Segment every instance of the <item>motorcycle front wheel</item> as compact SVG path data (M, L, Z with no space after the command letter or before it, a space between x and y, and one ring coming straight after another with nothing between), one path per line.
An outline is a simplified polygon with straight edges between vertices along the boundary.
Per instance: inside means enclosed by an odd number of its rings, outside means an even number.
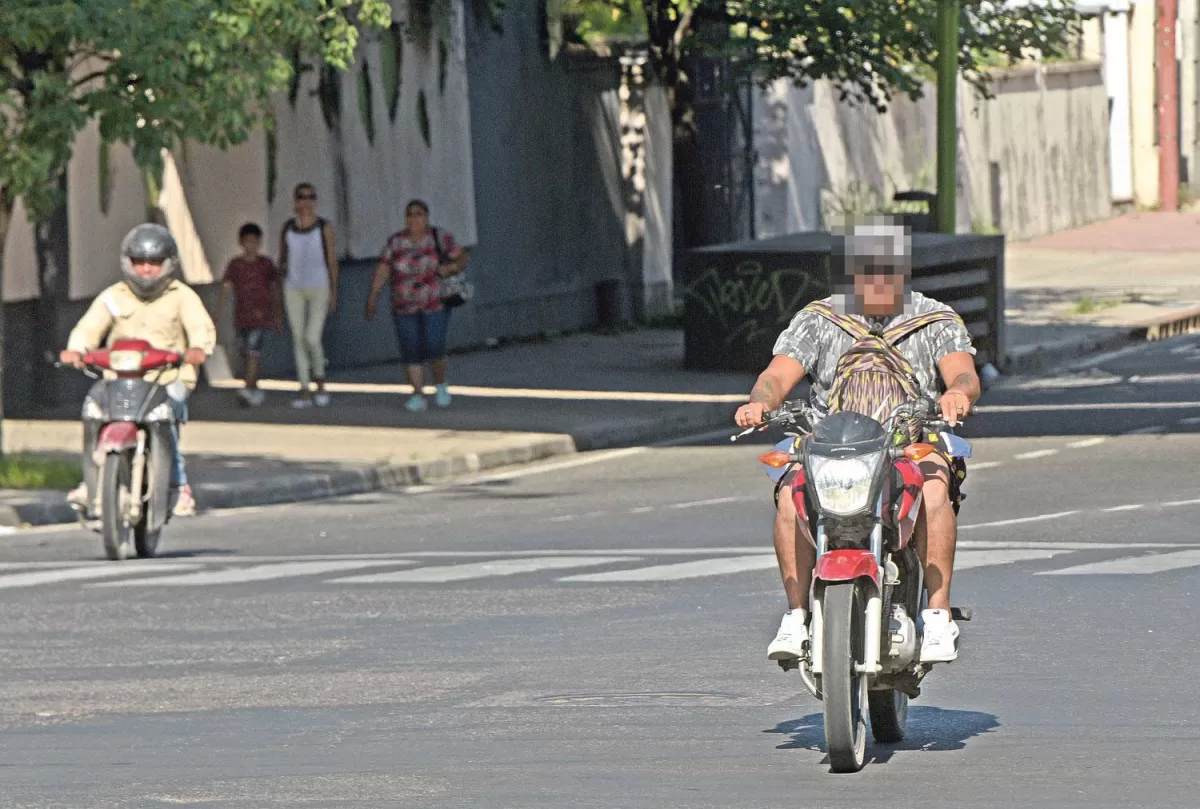
M147 471L148 489L153 493L157 487L169 485L169 471L173 462L171 448L165 441L156 439L151 441L147 459ZM139 558L151 558L156 555L161 534L161 526L155 530L150 530L151 507L148 501L147 507L142 510L141 518L135 529L134 536L135 549ZM150 482L150 476L158 476L157 480Z
M857 772L865 765L868 699L868 681L866 676L857 672L857 666L862 663L864 654L866 592L858 581L827 585L822 595L823 617L823 653L821 683L824 707L824 721L827 751L832 771L840 773Z
M133 527L128 522L128 507L130 494L132 460L129 453L108 453L103 467L100 489L103 545L107 559L117 561L125 560L130 554Z

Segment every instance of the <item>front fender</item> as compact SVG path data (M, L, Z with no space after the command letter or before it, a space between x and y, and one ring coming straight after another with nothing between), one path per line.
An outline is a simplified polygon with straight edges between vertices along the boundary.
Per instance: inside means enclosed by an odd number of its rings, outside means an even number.
M850 581L860 578L869 578L875 585L878 590L880 586L880 567L873 553L868 550L841 549L827 552L818 561L814 575L818 583L829 583Z
M113 422L102 426L93 455L93 460L97 466L103 466L106 456L111 453L131 450L137 447L138 424L130 422Z

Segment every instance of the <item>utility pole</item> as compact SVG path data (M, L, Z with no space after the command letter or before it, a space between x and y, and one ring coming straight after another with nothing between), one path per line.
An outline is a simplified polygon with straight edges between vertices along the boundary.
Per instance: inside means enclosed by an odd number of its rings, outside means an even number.
M1157 68L1157 119L1159 154L1159 192L1162 211L1176 211L1178 207L1179 185L1179 115L1177 43L1178 0L1157 0L1156 50Z
M958 65L957 61L959 41L959 0L939 0L937 26L938 57L937 78L937 176L936 201L938 230L943 233L954 233L956 228L957 164L957 129L956 104Z

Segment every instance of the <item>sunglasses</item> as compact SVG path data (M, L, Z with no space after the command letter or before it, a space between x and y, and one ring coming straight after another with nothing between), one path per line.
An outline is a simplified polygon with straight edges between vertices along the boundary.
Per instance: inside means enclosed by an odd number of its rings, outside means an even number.
M300 194L295 198L299 201L315 201L317 198L315 194Z

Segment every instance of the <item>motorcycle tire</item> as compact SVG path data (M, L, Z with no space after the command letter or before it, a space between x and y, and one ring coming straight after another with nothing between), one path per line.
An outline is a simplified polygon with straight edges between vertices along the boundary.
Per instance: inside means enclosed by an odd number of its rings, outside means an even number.
M858 772L865 764L868 704L867 677L855 671L864 656L866 594L863 585L856 581L828 585L822 594L823 616L823 667L821 679L823 697L826 744L831 770L838 773Z
M869 711L872 736L877 743L896 743L902 741L905 736L909 699L908 695L894 689L869 691Z
M111 453L106 456L102 472L100 493L101 505L102 537L105 554L109 560L120 561L127 559L130 553L132 527L127 522L125 504L129 495L131 479L131 459L128 453Z

